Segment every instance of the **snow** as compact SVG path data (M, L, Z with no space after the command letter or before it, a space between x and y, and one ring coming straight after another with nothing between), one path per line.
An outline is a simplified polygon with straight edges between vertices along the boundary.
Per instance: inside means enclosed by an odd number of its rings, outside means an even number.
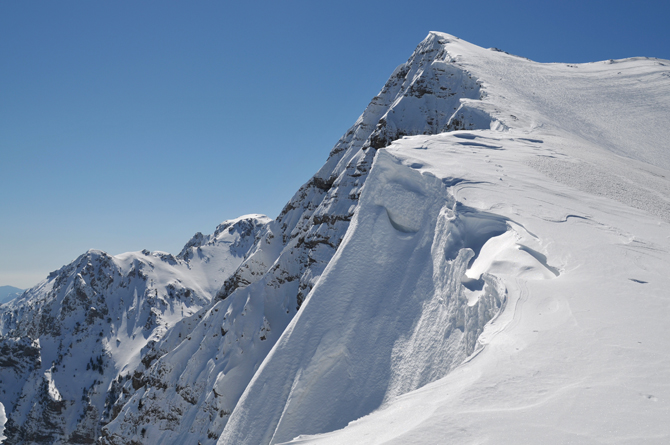
M445 34L433 33L427 40L439 40L459 67L465 69L482 84L482 100L467 100L468 109L491 115L495 124L464 131L401 138L378 152L361 194L360 203L343 242L302 307L253 378L234 411L218 443L441 443L445 440L472 443L666 443L670 438L670 354L670 293L669 168L670 62L643 58L578 65L544 64L479 48Z
M446 438L469 443L593 443L612 440L624 443L666 443L670 434L667 423L670 406L668 338L670 248L668 224L616 202L553 184L525 165L521 153L531 151L505 134L497 137L505 151L497 151L485 158L479 153L465 153L455 137L443 135L433 144L420 141L425 150L411 150L419 137L402 140L387 149L409 166L420 161L433 167L423 171L454 173L450 167L466 160L471 169L462 182L452 188L457 200L472 203L522 224L527 230L518 229L490 239L466 275L473 278L485 271L501 279L507 288L509 300L502 314L485 329L479 341L486 345L477 355L440 380L389 402L384 408L354 422L341 431L311 438L304 437L294 443L439 443ZM543 265L544 258L536 254L519 257L529 240L534 251L543 251L552 268ZM504 173L504 187L499 186L501 169Z
M48 394L50 398L54 401L58 402L63 400L60 393L56 387L54 382L52 378L52 373L48 370L44 375L45 380L48 385Z
M5 411L4 406L0 401L0 444L3 443L6 436L3 435L4 427L7 420Z

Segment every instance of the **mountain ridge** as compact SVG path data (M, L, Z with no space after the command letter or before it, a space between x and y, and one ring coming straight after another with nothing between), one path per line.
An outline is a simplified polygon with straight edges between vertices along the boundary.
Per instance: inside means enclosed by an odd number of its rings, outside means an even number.
M100 424L113 415L112 408L122 384L130 378L134 369L146 361L145 350L179 320L196 313L210 301L218 288L218 274L224 274L241 261L240 252L254 237L258 228L269 221L262 215L251 215L226 222L219 226L220 231L198 243L187 243L180 259L164 252L141 251L112 256L98 250L90 250L68 265L50 274L47 279L25 293L19 298L1 306L0 326L2 349L16 352L12 356L25 358L10 361L0 368L1 380L7 382L26 375L25 368L32 369L27 379L8 393L3 387L0 401L6 408L8 420L5 427L6 443L29 441L49 443L59 440L81 443L96 439L100 430ZM21 338L29 343L16 343L15 338ZM73 373L71 378L63 374L68 371Z
M0 286L0 304L5 303L19 296L24 290L13 286L6 285L4 286Z
M200 433L198 440L203 442L218 437L244 388L274 343L301 306L339 246L347 230L357 204L359 194L377 150L374 146L399 136L400 120L407 110L418 110L423 117L415 118L405 130L405 134L439 131L449 124L449 117L460 109L459 97L479 97L476 81L457 70L450 76L442 79L426 68L434 57L440 54L437 42L432 38L420 44L403 69L397 70L353 126L336 144L324 166L296 193L273 223L269 224L239 268L226 282L216 297L224 301L215 305L202 320L203 337L220 339L221 344L214 353L192 361L194 368L214 355L215 363L223 358L226 364L215 365L213 373L193 370L199 377L192 375L183 383L169 382L168 387L195 386L195 380L208 381L212 389L205 392L203 387L197 392L202 401L192 405L176 394L173 403L162 398L170 395L162 391L142 396L142 400L150 399L151 409L179 413L202 411L201 403L207 404L209 413L218 413L200 424L214 427ZM104 431L104 439L112 443L122 443L132 436L132 431L140 429L134 409L129 408L121 413L129 418L129 424L115 420ZM185 436L173 436L171 430L162 433L150 424L145 426L148 441L187 440ZM446 112L438 119L428 114L431 107L426 101L440 100ZM230 312L234 319L244 316L247 321L242 328L227 324L222 314ZM155 377L166 373L163 363L171 361L169 352L150 372ZM244 351L259 348L259 356L244 355ZM238 351L228 343L233 337L235 346L247 344ZM228 363L235 363L234 370L225 370ZM233 379L216 377L216 375L235 375ZM214 337L220 330L220 325L226 336ZM243 377L236 375L241 369L247 369ZM207 394L220 394L207 401ZM124 406L141 405L138 400Z

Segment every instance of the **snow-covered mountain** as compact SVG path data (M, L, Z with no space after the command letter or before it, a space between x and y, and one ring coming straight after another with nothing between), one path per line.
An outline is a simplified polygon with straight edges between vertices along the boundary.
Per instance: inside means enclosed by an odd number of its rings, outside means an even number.
M493 49L482 49L447 34L432 32L393 74L351 129L337 142L324 166L294 196L274 222L255 214L222 224L212 236L196 235L178 256L146 252L116 256L92 250L0 309L3 359L0 363L1 401L8 415L6 443L252 443L442 443L446 438L472 443L588 443L602 441L665 443L670 437L667 416L670 411L670 338L666 321L670 312L670 61L642 58L581 64L541 64Z
M460 101L481 97L480 86L468 73L446 63L432 64L436 57L442 57L440 44L432 40L425 40L406 63L398 68L354 125L334 147L324 167L296 193L277 219L268 225L253 250L219 292L220 301L207 311L198 327L192 328L194 337L207 340L201 344L182 339L176 348L171 337L167 337L168 346L158 345L160 358L147 372L145 378L148 384L130 398L119 400L123 407L119 416L106 427L103 433L105 441L120 444L139 436L144 443L199 441L204 443L218 439L238 400L256 371L320 278L346 234L359 203L359 197L377 150L402 135L431 134L455 128L489 128L493 123L481 114L469 112Z
M586 65L543 64L477 47L445 34L433 33L416 49L429 62L421 68L424 76L459 70L480 89L479 97L460 98L461 108L444 130L469 129L438 134L405 136L377 152L346 237L305 303L245 390L220 438L219 444L283 443L300 435L331 434L300 439L295 442L370 443L441 443L448 436L476 443L537 443L552 431L555 444L617 436L603 426L615 424L620 434L633 440L668 439L670 431L665 420L670 400L667 384L670 344L666 322L670 306L670 206L670 130L666 123L670 110L670 71L666 61L651 59L600 62ZM408 123L422 114L419 105L401 120ZM439 402L431 390L416 390L430 383L441 389ZM510 419L511 425L497 419L493 412ZM618 412L628 405L626 422ZM652 424L645 432L639 425Z
M222 223L211 236L196 234L177 257L166 253L144 251L112 256L100 251L90 250L70 264L50 274L45 280L16 299L0 307L0 350L2 354L0 361L0 400L9 418L5 427L6 443L94 443L100 434L100 427L115 415L112 409L125 381L133 382L134 370L152 359L146 352L177 323L198 315L202 308L208 306L225 279L236 269L268 218L260 215L251 215Z

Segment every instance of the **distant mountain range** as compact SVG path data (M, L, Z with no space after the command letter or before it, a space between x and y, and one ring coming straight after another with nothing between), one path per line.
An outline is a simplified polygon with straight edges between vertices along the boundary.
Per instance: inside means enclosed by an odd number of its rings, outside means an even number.
M21 295L24 290L11 286L0 286L0 304L7 302Z

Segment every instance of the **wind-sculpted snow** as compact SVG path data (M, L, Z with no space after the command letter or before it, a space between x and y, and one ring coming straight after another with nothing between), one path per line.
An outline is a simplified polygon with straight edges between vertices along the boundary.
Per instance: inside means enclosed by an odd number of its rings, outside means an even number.
M280 443L299 435L325 432L340 428L377 408L385 401L442 377L476 350L478 338L487 322L496 315L504 304L505 290L493 276L485 275L486 283L475 301L469 301L461 282L472 259L489 239L511 230L505 219L472 210L461 210L441 180L430 174L422 175L383 152L379 152L363 191L358 209L343 243L304 305L250 384L234 412L219 443L224 444Z
M518 209L507 210L505 203L481 197L455 206L444 205L423 207L425 194L399 170L393 170L383 187L374 187L375 169L382 169L382 149L363 188L354 188L361 201L341 246L326 268L299 312L245 391L218 443L281 443L300 435L330 432L386 404L392 405L396 397L444 376L467 359L479 340L486 343L498 332L517 323L508 317L517 317L514 306L495 327L485 324L493 320L506 289L512 289L515 300L524 295L526 282L550 281L563 276L564 260L550 257L545 250L549 242L526 229L526 222L512 216L531 207L528 200ZM420 87L408 89L392 111L384 111L364 147L386 147L409 168L442 178L442 185L459 190L495 190L501 193L518 193L506 179L524 168L505 173L507 161L532 162L534 157L561 157L564 152L606 163L615 158L603 152L623 153L640 160L650 160L649 153L660 153L652 162L661 167L668 153L658 151L654 141L665 140L669 130L658 121L668 103L668 89L658 92L656 83L646 87L633 75L617 78L613 70L596 63L583 66L544 65L510 55L478 48L444 34L432 34L417 50L414 61L421 65L419 54L447 54L451 66L477 77L478 97L463 95L442 130L466 130L447 135L406 137L396 124L400 122L413 130L407 134L421 135L414 100L424 97ZM626 110L617 102L638 94L635 104L661 102L651 113L641 111L633 119L639 127L633 132L623 132ZM360 162L351 179L369 172L372 161L369 151L364 155L344 155L342 159ZM664 65L651 61L631 61L630 69L665 70ZM427 241L407 251L411 241L426 235L422 217L433 221ZM648 181L666 187L661 175L639 172ZM443 246L442 256L432 256L428 267L427 246ZM596 85L606 83L602 90L615 90L617 84L628 91L601 96ZM551 302L547 312L566 317L564 307ZM640 192L646 202L664 202L650 190ZM322 184L346 182L323 175ZM616 183L607 196L616 199L620 186ZM424 297L420 310L410 308L411 301L420 300ZM543 181L533 178L531 188L542 189ZM335 164L333 157L345 151L337 146L328 162ZM366 226L367 218L385 223L379 226ZM641 141L639 128L648 128L648 134ZM361 437L349 438L338 443L356 443ZM401 66L394 75L405 76L406 66ZM392 79L385 89L398 88ZM393 232L393 243L384 237ZM367 197L377 206L374 213ZM426 273L438 269L443 275ZM417 70L429 76L431 70ZM573 109L578 102L585 109ZM436 156L441 150L450 155ZM344 138L355 138L351 131Z
M482 93L476 79L453 62L436 35L431 34L415 51L408 61L396 69L384 87L353 126L338 142L321 170L297 192L275 221L267 225L235 273L224 283L217 296L222 299L196 320L189 320L188 336L179 326L149 353L150 357L163 357L142 375L142 390L117 402L123 407L118 418L106 427L103 438L110 443L125 443L132 438L147 443L194 441L213 443L221 433L240 396L265 357L319 280L348 230L369 171L378 149L405 135L430 134L457 128L489 128L492 122L483 118L483 111L474 121L467 118L452 119L461 108L461 99L478 100ZM400 208L397 213L398 225L407 217ZM178 366L173 365L193 353L194 358ZM197 236L188 244L196 246L205 239ZM182 337L175 342L175 332L182 332ZM180 423L175 419L190 419ZM227 313L225 322L220 318Z
M93 249L70 264L53 273L44 281L18 298L2 306L0 316L0 374L2 382L0 401L7 410L6 443L94 443L102 426L113 417L112 407L124 383L132 376L135 369L148 359L147 352L178 321L198 311L210 302L217 288L242 260L240 252L252 245L257 231L269 219L256 215L223 223L216 232L197 245L191 243L184 248L181 259L165 253L145 251L114 256Z
M560 156L560 142L571 141L570 136L512 130L445 133L437 136L414 136L397 141L378 154L348 236L302 309L259 370L232 415L219 443L243 443L248 432L262 429L249 443L344 444L404 444L443 443L445 436L458 443L596 443L606 441L632 443L665 443L670 436L667 419L669 364L668 296L670 257L668 224L615 200L579 191L548 179L528 164L535 156ZM426 181L444 185L448 202L437 215L430 248L432 266L415 262L417 252L397 252L395 245L424 235L419 221L425 193L405 179L408 175L386 168L390 180L378 183L377 168L387 156ZM432 283L423 302L408 284L428 279L427 269L432 271ZM448 314L453 304L465 309L461 318ZM616 157L602 150L600 158L605 166ZM359 318L370 298L378 305ZM501 312L492 312L501 296L505 299ZM629 175L643 175L631 162ZM443 360L454 358L454 367L447 369ZM376 225L364 224L371 212ZM381 198L372 202L367 193L374 193ZM389 242L387 233L395 233L397 240ZM383 396L372 397L374 385ZM474 352L467 348L476 337ZM399 306L399 315L387 315ZM422 309L411 311L412 302ZM380 206L374 214L371 204Z

